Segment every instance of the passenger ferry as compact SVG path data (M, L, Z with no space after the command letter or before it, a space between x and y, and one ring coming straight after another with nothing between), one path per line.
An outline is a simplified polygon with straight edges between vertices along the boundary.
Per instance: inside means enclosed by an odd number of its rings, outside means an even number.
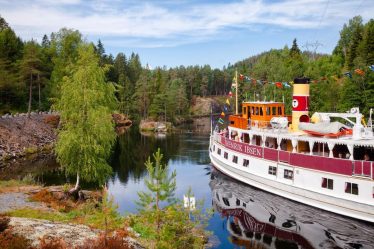
M229 115L229 126L223 130L211 129L209 154L212 164L223 173L238 180L261 189L302 203L347 216L374 223L374 140L371 115L366 125L358 108L352 108L348 113L316 113L310 118L309 113L309 78L296 78L293 85L292 117L285 115L285 106L283 102L262 101L242 102L242 114Z

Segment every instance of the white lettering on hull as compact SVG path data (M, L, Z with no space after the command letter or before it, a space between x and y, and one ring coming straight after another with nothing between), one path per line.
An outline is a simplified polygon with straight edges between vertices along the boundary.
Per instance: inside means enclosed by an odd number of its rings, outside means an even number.
M226 138L222 137L221 139L221 143L226 147L235 151L258 157L262 157L262 149L256 147L230 140Z

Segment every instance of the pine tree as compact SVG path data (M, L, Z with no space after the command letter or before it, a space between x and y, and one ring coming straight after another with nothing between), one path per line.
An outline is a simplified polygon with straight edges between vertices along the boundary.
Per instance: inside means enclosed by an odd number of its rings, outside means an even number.
M153 163L149 157L145 164L149 175L148 179L145 180L145 184L149 192L144 192L142 191L138 192L139 198L139 202L137 202L141 210L148 211L156 211L156 222L157 234L160 228L161 222L160 212L162 208L161 207L162 202L173 203L175 202L174 196L176 187L176 173L175 169L169 176L169 166L162 163L163 156L159 148L153 155L154 162Z
M29 89L28 112L28 117L30 117L31 107L32 107L33 89L33 84L35 80L38 84L39 94L39 110L41 105L40 92L41 73L40 69L41 65L40 54L40 49L37 43L33 40L25 44L24 53L23 57L20 64L20 68L21 76L27 83Z
M71 66L72 74L64 78L61 90L61 96L56 104L56 108L60 113L62 128L59 133L56 148L57 158L61 165L65 168L67 173L77 175L77 180L76 185L72 192L78 190L80 178L84 179L90 182L96 182L103 183L111 172L111 168L106 161L110 155L112 146L116 137L111 116L116 106L114 91L114 86L105 82L105 74L103 69L99 67L99 60L92 45L80 45L78 49L78 61Z

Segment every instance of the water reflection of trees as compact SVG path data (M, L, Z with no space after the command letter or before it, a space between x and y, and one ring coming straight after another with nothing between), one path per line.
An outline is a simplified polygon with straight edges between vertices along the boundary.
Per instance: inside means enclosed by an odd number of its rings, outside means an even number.
M122 183L126 184L130 177L135 180L138 180L146 174L146 168L144 164L148 157L160 147L163 154L165 162L169 161L171 155L175 155L177 153L180 143L178 135L170 135L160 138L153 135L145 136L140 134L137 127L131 127L128 132L118 137L111 162L115 174Z

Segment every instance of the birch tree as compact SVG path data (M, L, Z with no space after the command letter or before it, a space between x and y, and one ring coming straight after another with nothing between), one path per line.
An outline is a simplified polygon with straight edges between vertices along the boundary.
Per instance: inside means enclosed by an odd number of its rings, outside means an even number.
M112 114L116 104L113 85L105 82L105 72L99 65L99 59L94 50L93 46L83 44L78 49L78 61L72 65L72 71L69 76L64 76L61 91L61 95L56 104L56 108L60 113L62 127L59 133L56 148L57 158L61 165L66 169L67 173L77 175L77 179L75 187L71 192L77 191L79 187L80 178L90 182L96 182L103 183L111 172L111 167L107 164L107 160L110 155L112 146L116 136L114 130L114 126L111 115Z

